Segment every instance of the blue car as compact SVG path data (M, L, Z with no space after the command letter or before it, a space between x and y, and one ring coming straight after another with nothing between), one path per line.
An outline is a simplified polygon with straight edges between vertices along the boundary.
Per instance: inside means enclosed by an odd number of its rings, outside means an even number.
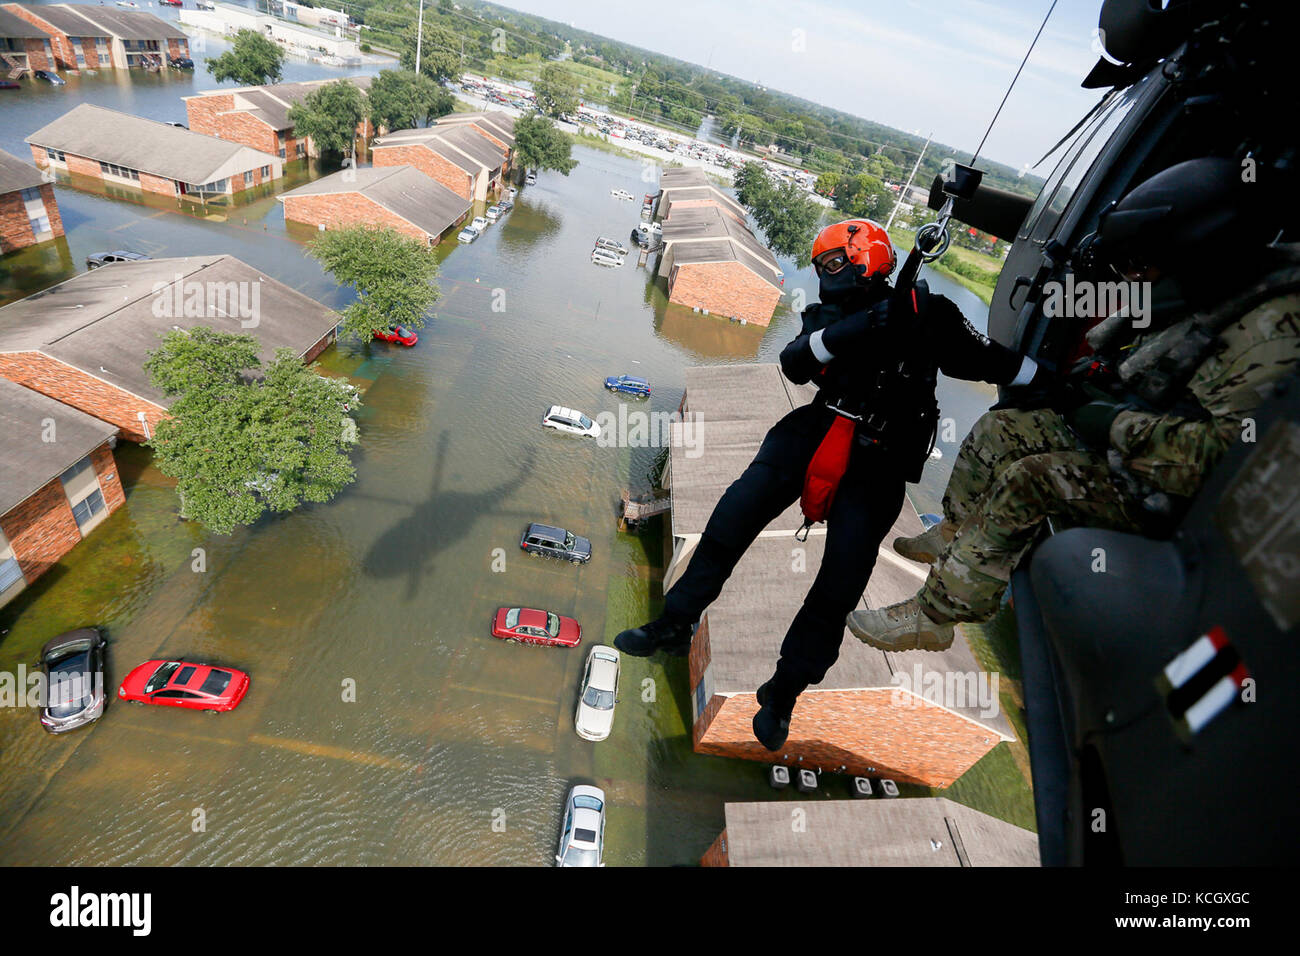
M608 390L633 395L639 397L649 397L651 393L651 387L647 381L643 379L625 375L607 377L604 384Z

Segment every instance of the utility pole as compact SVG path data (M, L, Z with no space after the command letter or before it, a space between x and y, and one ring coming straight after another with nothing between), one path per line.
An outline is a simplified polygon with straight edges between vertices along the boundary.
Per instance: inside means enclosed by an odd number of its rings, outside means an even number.
M896 215L900 204L910 188L921 161L932 139L933 134L931 131L922 150L918 155L905 186L900 191L899 196L885 226L887 231L892 224Z
M415 61L415 72L419 75L422 47L423 0L420 0L417 33L417 47Z

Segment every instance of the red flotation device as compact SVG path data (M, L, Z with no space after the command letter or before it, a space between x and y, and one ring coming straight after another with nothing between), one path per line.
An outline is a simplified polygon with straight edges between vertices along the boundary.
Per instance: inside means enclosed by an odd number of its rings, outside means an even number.
M853 419L837 414L834 420L810 462L806 473L800 502L805 521L800 530L801 540L806 539L808 529L814 524L827 519L838 487L848 467L856 425Z

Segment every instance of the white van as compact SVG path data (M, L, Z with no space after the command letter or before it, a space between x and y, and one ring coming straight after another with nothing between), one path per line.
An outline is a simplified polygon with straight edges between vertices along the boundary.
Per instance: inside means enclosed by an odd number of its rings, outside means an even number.
M573 409L557 405L551 405L542 419L542 426L571 434L594 438L600 436L600 427L585 415Z

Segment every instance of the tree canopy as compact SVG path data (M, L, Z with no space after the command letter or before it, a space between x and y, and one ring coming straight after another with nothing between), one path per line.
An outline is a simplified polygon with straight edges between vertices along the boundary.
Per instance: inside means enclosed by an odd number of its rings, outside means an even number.
M439 291L434 282L439 271L433 250L426 243L405 236L390 228L356 226L321 233L309 244L308 251L339 283L353 286L360 297L343 311L344 333L369 342L375 330L398 324L419 330L425 323L425 314L439 298Z
M578 163L571 156L572 140L548 118L540 115L531 115L518 118L514 126L514 161L520 169L549 169L557 171L567 176Z
M461 71L461 38L449 30L429 23L426 18L420 45L420 73L438 81L458 76ZM417 26L413 24L402 34L402 47L399 61L403 70L415 70L417 39L418 33Z
M251 86L278 83L282 76L282 69L285 55L283 49L269 38L251 29L241 29L235 35L231 48L219 56L208 60L207 69L217 82L232 80L239 85Z
M790 182L774 185L760 164L752 162L745 164L735 175L735 185L738 199L749 211L765 234L768 245L775 252L793 259L801 266L809 265L812 242L821 219L821 210L801 188Z
M357 126L366 118L368 108L366 98L360 89L347 80L339 80L316 88L301 101L291 106L288 115L296 136L309 136L320 152L347 155L353 153Z
M250 525L267 512L287 513L305 502L326 502L356 478L348 453L358 434L351 414L360 404L355 390L340 380L325 377L306 367L292 350L282 348L260 378L259 344L252 336L199 328L170 331L144 364L152 383L173 399L168 418L159 423L148 443L160 471L176 480L182 516L199 522L212 531L224 534L241 525Z
M575 113L579 105L578 85L572 74L560 63L547 63L542 69L540 75L533 85L537 105L545 115L552 117Z
M388 131L413 128L451 112L454 106L454 97L427 75L417 74L412 70L382 70L372 81L367 93L371 118L376 127L381 127Z

